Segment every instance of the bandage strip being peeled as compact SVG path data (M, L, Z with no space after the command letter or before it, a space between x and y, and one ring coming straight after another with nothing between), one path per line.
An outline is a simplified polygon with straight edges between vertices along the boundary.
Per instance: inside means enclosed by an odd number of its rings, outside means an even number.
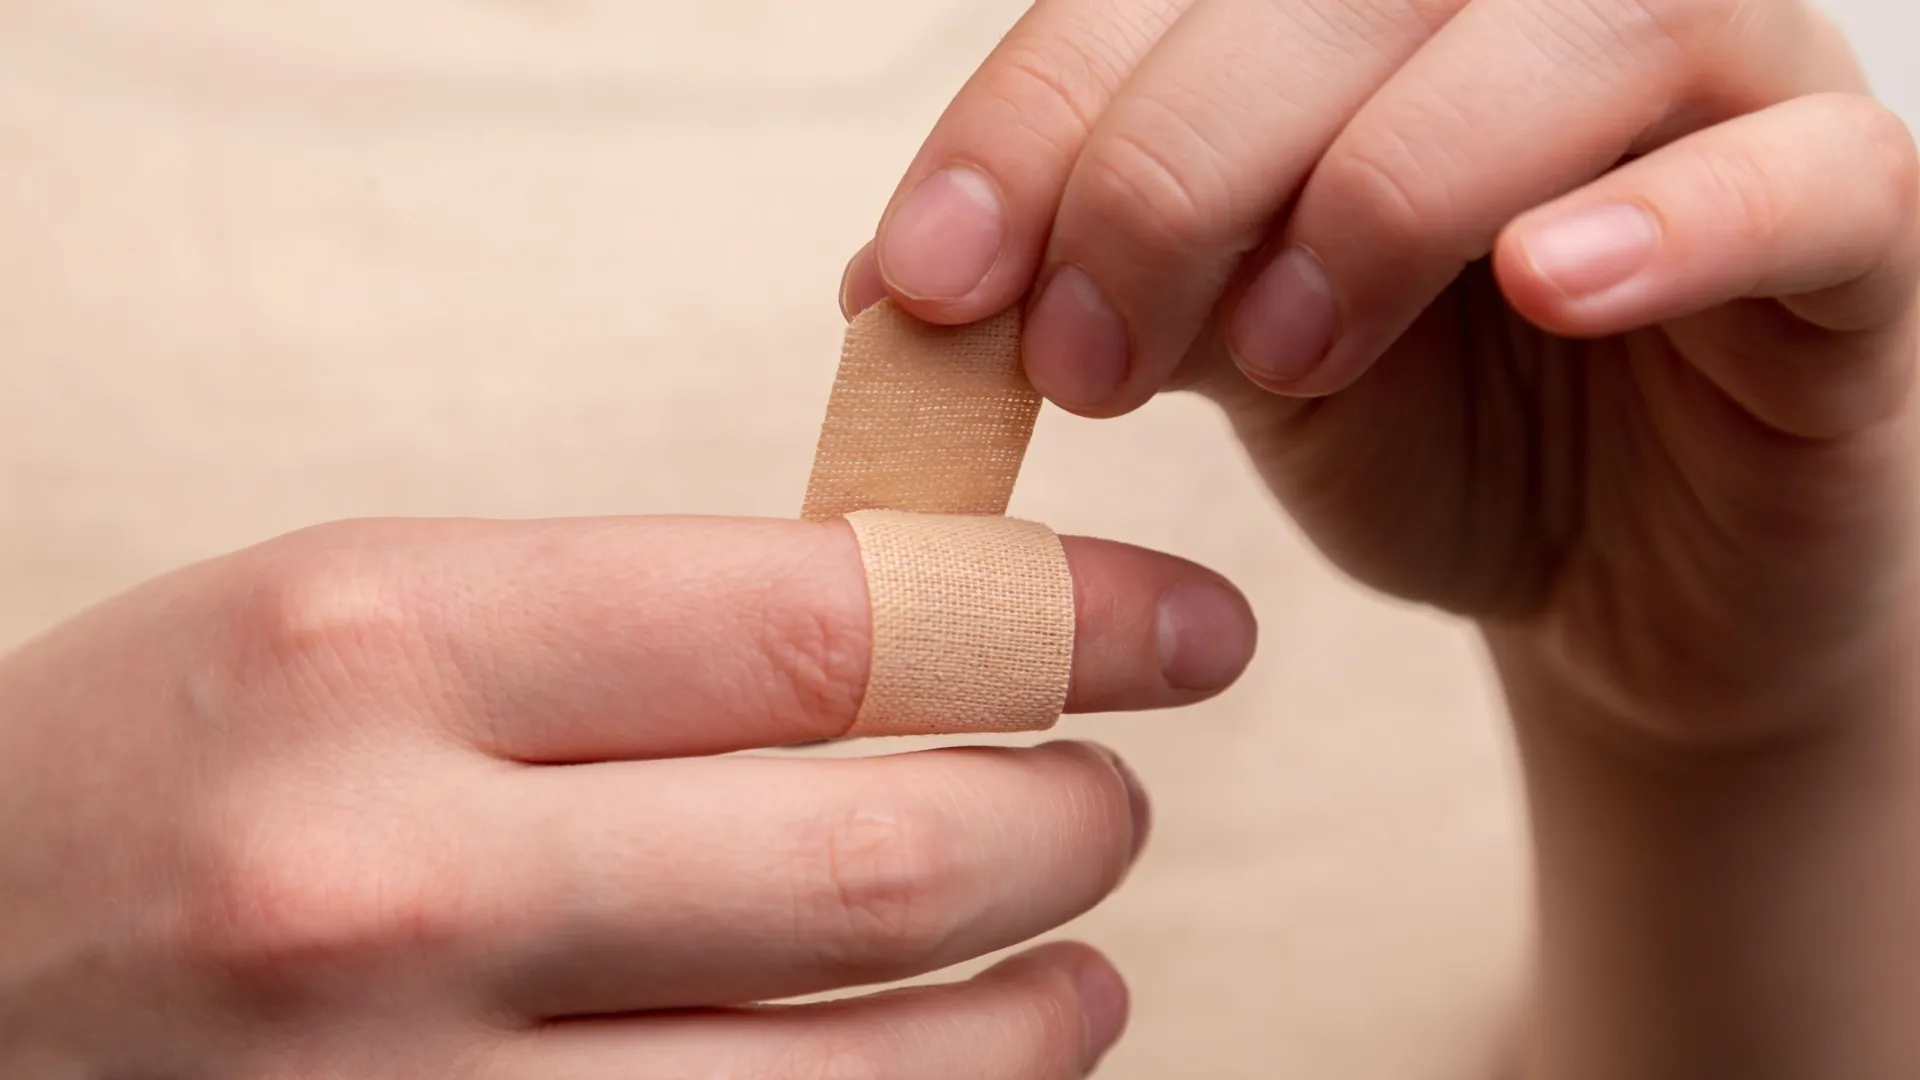
M849 329L818 446L802 517L825 520L868 508L942 514L1004 515L1042 400L1026 380L1020 360L1020 326L1017 311L961 328L925 325L885 301L858 316Z
M1058 539L1046 526L1003 517L1041 405L1020 364L1018 313L959 328L930 326L883 302L859 316L850 328L819 443L802 516L813 521L845 516L858 539L872 607L872 653L868 686L849 736L1028 731L1051 727L1064 708L1070 676L1075 622L1072 578Z

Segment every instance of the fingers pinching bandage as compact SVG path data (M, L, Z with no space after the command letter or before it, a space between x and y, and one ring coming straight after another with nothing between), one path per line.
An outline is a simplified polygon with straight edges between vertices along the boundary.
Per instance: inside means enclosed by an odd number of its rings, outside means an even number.
M860 710L847 736L1030 731L1051 727L1065 708L1076 624L1072 579L1058 537L1043 525L1003 517L1041 405L1021 366L1017 312L959 328L926 325L884 301L853 320L832 391L802 514L810 521L846 517L858 539L872 607L871 673Z

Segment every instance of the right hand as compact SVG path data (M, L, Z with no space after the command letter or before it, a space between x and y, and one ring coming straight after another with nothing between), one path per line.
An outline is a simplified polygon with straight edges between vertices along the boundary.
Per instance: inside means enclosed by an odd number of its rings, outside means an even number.
M951 749L857 760L702 756L837 736L851 724L866 678L869 612L857 550L844 524L643 518L530 524L362 522L313 529L165 577L88 613L0 661L0 1076L45 1078L123 1076L680 1080L690 1076L1081 1077L1124 1026L1126 990L1104 959L1080 945L1043 947L963 984L779 1010L737 1006L915 976L1030 939L1087 910L1121 880L1147 834L1145 799L1117 758L1079 743L1027 749ZM1179 560L1113 544L1068 539L1080 620L1070 709L1146 709L1200 700L1231 682L1249 658L1255 630L1243 599L1212 574Z
M1920 579L1913 509L1920 411L1912 405L1920 316L1920 155L1901 120L1869 97L1847 41L1804 0L1278 0L1040 0L950 105L905 176L873 242L848 267L842 304L854 311L886 294L921 318L958 324L1022 303L1027 373L1056 404L1090 416L1118 416L1171 387L1197 388L1222 404L1267 483L1329 559L1371 587L1480 620L1502 655L1627 732L1663 743L1741 745L1875 711L1911 665L1917 593L1889 584Z

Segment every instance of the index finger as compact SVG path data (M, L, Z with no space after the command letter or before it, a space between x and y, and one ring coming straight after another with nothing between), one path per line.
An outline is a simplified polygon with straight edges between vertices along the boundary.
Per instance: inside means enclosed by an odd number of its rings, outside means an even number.
M1090 128L1137 63L1192 0L1037 0L948 107L901 181L879 225L876 242L855 256L846 280L882 286L904 310L932 323L963 324L1006 310L1028 291L1035 277L1061 193ZM870 288L859 298L852 311L878 299Z
M845 523L706 518L632 518L553 522L361 522L319 530L262 552L263 571L275 585L258 593L269 624L328 637L327 650L350 664L402 665L409 684L431 688L433 719L482 751L511 761L561 763L712 754L838 737L853 724L867 682L871 613L857 541ZM1183 560L1116 543L1070 538L1062 540L1074 581L1077 630L1067 708L1078 712L1159 709L1199 701L1229 686L1251 657L1256 629L1246 600L1218 575Z

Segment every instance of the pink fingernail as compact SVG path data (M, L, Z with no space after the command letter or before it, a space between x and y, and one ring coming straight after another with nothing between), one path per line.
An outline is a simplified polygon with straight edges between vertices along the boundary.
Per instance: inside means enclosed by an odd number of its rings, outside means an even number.
M1052 274L1029 313L1022 347L1030 379L1041 393L1064 408L1090 410L1102 406L1117 392L1128 375L1130 345L1127 327L1096 282L1077 266L1063 265Z
M1245 599L1237 591L1215 584L1180 586L1161 598L1158 608L1158 650L1162 673L1168 685L1176 689L1207 692L1223 689L1237 679L1251 661L1255 649L1256 629L1253 614Z
M961 300L978 288L998 259L1005 240L1005 218L993 181L978 171L964 166L952 166L927 177L908 195L886 223L877 248L878 265L887 283L902 296L929 301Z
M1298 381L1314 371L1331 350L1339 333L1339 318L1332 284L1318 259L1304 248L1292 247L1276 258L1262 271L1234 308L1227 333L1233 357L1248 374L1268 383L1286 384Z
M1568 299L1583 299L1620 285L1638 274L1651 261L1661 236L1660 224L1648 211L1636 205L1620 203L1597 206L1525 227L1517 239L1522 253L1535 272Z
M871 241L855 255L844 270L840 290L840 305L843 316L850 319L886 297L886 289L878 268Z

